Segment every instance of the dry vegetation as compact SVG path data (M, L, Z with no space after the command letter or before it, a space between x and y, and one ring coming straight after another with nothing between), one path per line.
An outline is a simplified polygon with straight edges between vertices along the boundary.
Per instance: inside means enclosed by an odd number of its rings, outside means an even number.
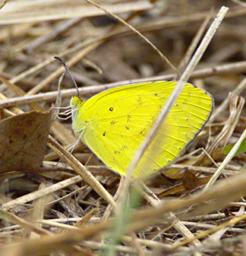
M137 31L104 14L103 10L81 0L26 1L5 1L0 12L0 56L0 155L0 256L49 255L230 255L246 255L245 221L246 169L245 141L246 115L244 100L246 93L246 32L246 5L243 0L219 1L212 0L202 1L189 0L117 1L107 0L99 2L108 11L118 15L134 27ZM180 77L222 4L230 8L198 65L189 72L189 81L209 91L214 97L215 107L209 122L199 135L173 164L145 183L136 185L142 192L143 198L128 220L123 222L124 236L114 248L109 246L115 242L111 234L114 213L122 220L116 201L125 191L122 185L123 179L109 170L83 145L77 145L72 154L67 150L68 146L75 143L76 139L71 129L71 120L55 120L48 111L57 98L58 82L64 71L62 65L55 60L54 56L63 57L80 87L80 91L86 98L104 89L133 81L168 80ZM71 96L77 92L67 76L61 83L62 105L67 107ZM139 34L141 32L168 58L178 71L173 70L167 62ZM224 150L234 146L235 150L227 154ZM242 150L240 154L235 151L237 146ZM117 238L122 232L113 233Z

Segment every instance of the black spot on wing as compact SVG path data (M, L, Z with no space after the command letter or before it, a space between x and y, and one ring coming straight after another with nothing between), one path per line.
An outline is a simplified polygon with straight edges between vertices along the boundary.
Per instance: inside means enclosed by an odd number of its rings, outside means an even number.
M110 123L110 125L114 125L118 122L116 120L112 120Z

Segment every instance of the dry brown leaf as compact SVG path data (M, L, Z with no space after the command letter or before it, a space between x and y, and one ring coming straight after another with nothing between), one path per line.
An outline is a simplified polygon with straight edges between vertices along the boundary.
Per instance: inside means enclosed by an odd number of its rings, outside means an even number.
M195 188L200 185L199 178L192 172L188 170L186 170L182 179L182 182L185 189L190 190L191 190Z
M179 180L183 178L184 174L184 170L180 169L182 170L175 168L169 168L171 169L164 170L162 173L164 176L170 179L175 180Z
M44 155L51 122L51 112L37 112L33 111L33 112L26 113L4 119L5 120L0 121L0 172L15 171L32 171L36 168L40 167Z
M161 198L169 196L179 195L184 193L195 189L205 184L209 181L210 177L210 176L203 177L199 178L195 176L195 174L190 171L186 171L182 179L182 183L180 184L175 185L163 191L158 194L159 198Z

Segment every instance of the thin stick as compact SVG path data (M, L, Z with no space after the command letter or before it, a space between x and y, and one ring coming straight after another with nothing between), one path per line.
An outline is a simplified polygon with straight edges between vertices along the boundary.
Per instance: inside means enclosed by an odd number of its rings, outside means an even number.
M173 212L180 212L186 210L192 206L197 205L202 205L206 201L214 200L219 203L213 204L213 208L209 211L214 211L220 209L226 205L231 201L236 200L245 195L246 177L245 173L242 174L229 178L220 182L204 193L197 193L189 197L181 199L170 200L160 204L158 208L153 207L140 210L138 210L134 213L130 223L127 224L127 230L131 232L146 228L150 224L152 225L163 221L163 217L166 213ZM53 251L62 250L82 241L99 235L103 231L107 230L113 226L111 220L107 220L101 223L88 225L79 230L72 230L61 233L43 237L35 240L28 240L18 245L19 255L27 255L27 251L31 255L38 254L38 255L52 252ZM167 250L172 246L164 248ZM2 252L4 248L2 246L1 251ZM38 248L41 251L37 251ZM12 249L13 245L11 245Z
M51 73L47 78L43 80L38 84L26 93L26 95L33 95L40 91L44 88L52 81L58 77L63 73L63 67L60 67L60 68ZM77 63L89 52L95 49L100 43L100 42L96 43L93 43L89 46L79 51L78 53L74 54L72 58L68 61L67 62L67 66L69 67L76 64Z
M102 10L107 14L123 24L129 28L135 33L139 36L148 44L158 53L162 60L164 60L174 71L178 70L176 68L166 56L153 44L150 40L137 30L130 24L123 19L118 15L117 15L103 7L92 0L84 0L87 2L93 5Z
M101 184L84 166L71 154L64 148L51 137L53 136L49 136L48 142L48 146L53 150L61 157L63 157L76 173L82 177L84 181L88 183L94 191L96 191L103 199L114 207L115 207L115 202L113 198L109 193Z
M217 170L211 178L204 188L204 191L206 191L213 185L220 175L225 167L231 160L235 155L238 149L243 141L246 137L246 128L236 143L233 147Z
M237 4L241 5L242 7L246 7L246 3L243 2L239 0L230 0Z
M228 96L222 103L215 111L212 115L209 122L212 123L221 113L222 112L226 109L229 103L229 98L230 100L229 94ZM242 90L246 89L246 78L244 78L240 83L231 93L233 95L239 95L244 91Z
M125 191L122 195L126 196L130 183L133 171L134 171L142 156L143 156L151 142L154 138L158 132L160 127L177 98L181 92L184 86L186 81L189 79L190 75L193 71L203 55L214 35L226 14L229 8L222 6L217 15L204 37L196 51L191 60L182 74L175 88L162 109L152 128L150 132L143 143L140 147L135 156L133 160L129 166L125 182Z
M192 55L195 50L205 31L212 16L213 12L211 11L207 16L200 27L192 41L184 57L181 61L178 69L180 73L182 72L190 60Z
M128 196L129 187L131 183L132 174L136 168L142 157L148 148L150 144L158 133L161 126L166 117L182 90L185 85L185 82L189 79L190 75L193 71L203 55L214 35L222 21L229 8L225 7L222 7L211 25L193 56L191 60L181 75L179 80L176 85L176 86L171 95L162 109L153 126L151 130L145 139L142 145L141 144L128 168L128 172L127 173L126 178L122 186L122 194L120 195L116 210L116 218L121 219L122 215L124 211L126 200ZM183 233L184 231L184 226L182 224L178 229Z
M71 185L79 182L83 180L82 179L81 176L78 175L74 176L74 177L63 180L48 187L43 188L42 190L38 190L27 194L10 201L5 203L1 205L1 209L4 210L9 210L17 206L22 205L27 203L38 199L44 196L46 196Z
M29 54L34 50L43 44L48 42L49 41L50 41L56 37L60 34L65 32L66 31L71 27L75 25L81 21L83 19L80 17L76 17L78 18L68 19L70 20L63 21L56 26L52 30L52 31L46 34L41 36L29 43L26 49L25 49L28 53Z
M228 221L225 222L219 225L214 226L208 230L202 231L195 235L193 238L187 239L180 241L173 245L174 246L170 249L173 250L175 250L179 248L181 246L183 246L190 243L191 242L195 240L193 239L202 239L212 234L213 234L218 231L225 228L234 226L236 224L241 221L246 219L246 214L244 214L242 215L233 217L233 218Z
M174 228L185 237L188 239L194 238L194 236L192 232L178 219L174 213L170 212L168 215L168 217L172 219L173 225ZM141 189L141 193L143 193L144 198L154 207L158 208L158 207L161 202L159 198L143 183L140 183L139 185L139 189ZM198 240L192 240L195 242L193 243L196 247L197 246L201 245L201 242ZM151 196L147 195L150 194ZM162 203L164 202L163 200Z
M148 82L152 81L169 80L174 79L175 74L170 74L168 75L164 75L145 78L129 80L125 80L123 81L105 84L97 85L92 85L87 87L79 88L80 95L83 95L97 93L104 90L115 87L129 84L133 83ZM218 65L213 67L205 68L192 72L191 78L201 78L216 75L228 74L233 73L238 73L246 71L246 61L237 62L228 64ZM0 108L4 108L14 106L25 104L29 104L34 102L47 101L51 101L56 99L58 92L56 91L50 91L52 92L40 93L37 95L23 96L19 97L15 97L8 99L0 101ZM60 91L63 98L74 96L76 93L76 89L65 89Z
M8 212L2 209L0 209L0 219L2 219L9 222L16 224L17 224L22 227L26 229L34 232L40 235L45 235L49 234L49 232L41 228L36 226L29 222L19 217L14 214Z

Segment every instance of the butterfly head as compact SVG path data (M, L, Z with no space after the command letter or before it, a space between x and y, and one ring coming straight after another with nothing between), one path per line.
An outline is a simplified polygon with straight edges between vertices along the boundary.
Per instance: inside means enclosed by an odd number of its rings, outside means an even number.
M78 120L77 119L79 118L77 118L79 114L80 109L81 110L84 103L84 102L81 98L77 96L73 96L70 101L70 106L72 110L72 118L73 124L76 124Z

